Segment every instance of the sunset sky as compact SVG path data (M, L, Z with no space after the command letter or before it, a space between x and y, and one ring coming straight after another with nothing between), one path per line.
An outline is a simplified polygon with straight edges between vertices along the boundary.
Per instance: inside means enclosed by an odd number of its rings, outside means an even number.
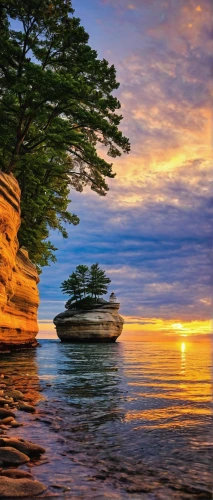
M40 285L40 337L54 337L53 317L64 309L64 304L67 299L60 291L60 283L70 275L76 266L83 263L89 265L98 262L112 281L110 290L115 292L121 304L121 312L126 322L123 339L142 340L183 335L210 334L211 303L212 233L212 189L213 179L211 139L212 13L211 0L99 0L72 0L76 18L80 17L83 25L90 36L90 45L98 51L99 58L105 58L116 67L120 88L116 93L122 105L121 110L124 118L121 125L122 130L131 141L131 153L115 160L113 166L118 176L109 182L110 190L105 199L87 189L82 194L71 191L72 202L70 210L80 216L81 221L78 227L69 227L69 240L64 240L56 233L52 234L52 240L58 249L56 263L43 270Z

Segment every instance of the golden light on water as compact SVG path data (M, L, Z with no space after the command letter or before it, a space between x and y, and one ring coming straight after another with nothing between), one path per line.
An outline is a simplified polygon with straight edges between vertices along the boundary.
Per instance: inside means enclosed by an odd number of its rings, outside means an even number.
M181 344L181 372L180 372L182 376L185 375L186 369L186 344L187 343L183 342Z
M181 345L181 352L184 353L185 353L186 347L186 346L185 342L182 342Z

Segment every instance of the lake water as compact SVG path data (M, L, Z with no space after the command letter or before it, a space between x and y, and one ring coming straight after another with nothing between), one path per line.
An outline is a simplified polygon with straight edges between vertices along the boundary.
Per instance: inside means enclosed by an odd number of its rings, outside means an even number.
M20 418L26 425L9 432L35 441L46 447L46 455L41 462L32 464L34 476L49 485L53 497L76 499L144 499L148 500L205 499L212 498L213 440L212 419L211 343L191 343L187 341L174 343L120 342L113 344L63 344L57 341L41 341L42 348L5 357L1 361L1 370L12 375L15 386L25 392L31 400L37 403L37 415L20 414Z

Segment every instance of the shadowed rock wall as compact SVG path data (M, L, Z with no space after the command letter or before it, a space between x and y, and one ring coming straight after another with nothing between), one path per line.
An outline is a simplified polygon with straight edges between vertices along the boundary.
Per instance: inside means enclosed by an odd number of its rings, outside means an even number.
M27 250L23 249L19 249L17 234L20 224L20 189L16 180L12 175L8 175L0 172L0 347L7 345L12 345L17 346L25 344L36 345L35 337L38 331L37 316L37 311L39 303L39 297L37 288L38 276L35 266L30 262Z

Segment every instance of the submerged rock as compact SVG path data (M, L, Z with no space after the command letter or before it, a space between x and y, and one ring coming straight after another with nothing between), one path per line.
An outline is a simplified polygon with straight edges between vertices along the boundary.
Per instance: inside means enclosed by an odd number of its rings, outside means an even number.
M124 320L118 313L120 303L107 302L103 300L91 306L90 309L69 309L66 311L57 315L53 321L56 326L57 334L61 341L66 342L114 342L122 332Z

